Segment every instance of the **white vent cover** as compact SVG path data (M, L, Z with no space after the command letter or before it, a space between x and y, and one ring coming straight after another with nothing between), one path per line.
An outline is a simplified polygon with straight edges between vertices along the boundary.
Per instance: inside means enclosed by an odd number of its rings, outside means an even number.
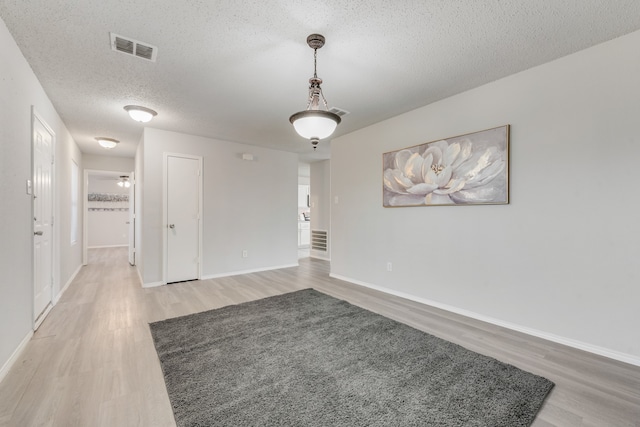
M156 61L157 51L157 47L151 45L147 43L142 42L113 33L110 33L111 46L112 50L134 56L154 62Z
M328 238L328 234L326 230L311 230L311 249L313 250L327 252L328 244L327 240Z
M351 112L335 107L333 107L329 109L329 112L336 114L341 117L346 115L350 113Z

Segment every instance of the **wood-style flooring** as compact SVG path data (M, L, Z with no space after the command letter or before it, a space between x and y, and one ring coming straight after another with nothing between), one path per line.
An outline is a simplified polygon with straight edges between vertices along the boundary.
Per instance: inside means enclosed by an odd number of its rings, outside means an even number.
M89 265L83 268L38 330L0 385L0 425L16 427L41 426L143 426L158 427L175 425L161 370L148 328L149 322L220 307L310 287L405 323L419 329L550 379L556 384L533 425L566 427L577 426L640 426L640 368L590 354L334 279L329 277L329 263L318 260L301 258L299 267L210 280L188 282L147 289L141 288L135 268L128 265L126 248L91 249Z

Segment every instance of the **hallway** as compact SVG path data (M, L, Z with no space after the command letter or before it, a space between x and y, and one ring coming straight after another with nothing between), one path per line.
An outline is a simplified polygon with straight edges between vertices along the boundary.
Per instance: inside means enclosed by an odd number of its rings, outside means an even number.
M148 328L151 322L310 287L361 306L482 353L551 379L556 383L533 426L636 426L640 415L640 369L565 347L327 277L330 263L309 258L301 259L298 267L202 281L187 282L146 289L140 287L136 270L127 263L127 248L90 249L90 264L83 268L29 343L26 349L0 385L0 426L22 427L37 426L175 426L160 367Z

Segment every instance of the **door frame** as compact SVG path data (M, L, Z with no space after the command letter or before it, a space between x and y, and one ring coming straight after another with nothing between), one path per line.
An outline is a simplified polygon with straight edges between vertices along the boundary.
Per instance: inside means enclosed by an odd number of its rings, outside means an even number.
M201 156L179 153L167 152L163 152L162 191L162 240L163 256L162 279L162 284L167 285L168 269L168 234L169 230L168 225L168 161L169 157L177 157L196 160L198 161L199 174L198 175L198 205L198 265L198 274L197 279L201 281L202 275L202 262L203 222L203 157Z
M129 234L128 239L128 261L131 266L135 266L137 262L136 259L136 215L135 204L136 184L135 171L131 171L129 174L130 189L129 187L129 207L128 230Z
M32 298L31 303L32 313L33 331L37 330L49 313L53 306L54 302L54 294L56 289L57 243L58 244L56 210L57 201L56 182L56 164L55 160L56 148L56 135L53 130L39 113L33 105L31 108L31 168L30 179L33 184L34 182L35 143L34 132L36 120L40 123L52 137L51 150L51 217L51 291L49 304L42 313L37 313L35 305L36 285L35 280L36 276L35 267L36 269L34 242L31 240L32 284ZM31 194L31 219L34 218L35 208L35 199L32 189ZM32 238L34 231L34 221L32 219L31 224ZM39 314L41 315L36 319Z
M89 221L88 212L89 177L91 175L112 175L116 177L123 175L129 175L131 172L116 171L112 170L84 169L83 176L83 220L82 258L82 265L85 266L88 264L88 239L89 235L88 226ZM129 200L129 209L132 209L132 202Z

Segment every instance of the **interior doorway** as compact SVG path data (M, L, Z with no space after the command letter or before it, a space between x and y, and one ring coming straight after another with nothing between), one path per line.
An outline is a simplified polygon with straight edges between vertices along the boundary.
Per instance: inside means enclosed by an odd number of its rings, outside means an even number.
M83 264L87 265L89 261L88 250L96 248L121 247L128 247L129 253L135 253L135 224L131 224L131 217L134 206L134 202L130 195L134 193L135 182L131 172L98 170L84 170L84 203ZM135 256L129 255L129 262L135 266Z
M310 257L311 232L310 225L311 210L310 195L310 163L299 162L298 167L298 195L297 199L298 203L297 214L298 242L298 259Z

